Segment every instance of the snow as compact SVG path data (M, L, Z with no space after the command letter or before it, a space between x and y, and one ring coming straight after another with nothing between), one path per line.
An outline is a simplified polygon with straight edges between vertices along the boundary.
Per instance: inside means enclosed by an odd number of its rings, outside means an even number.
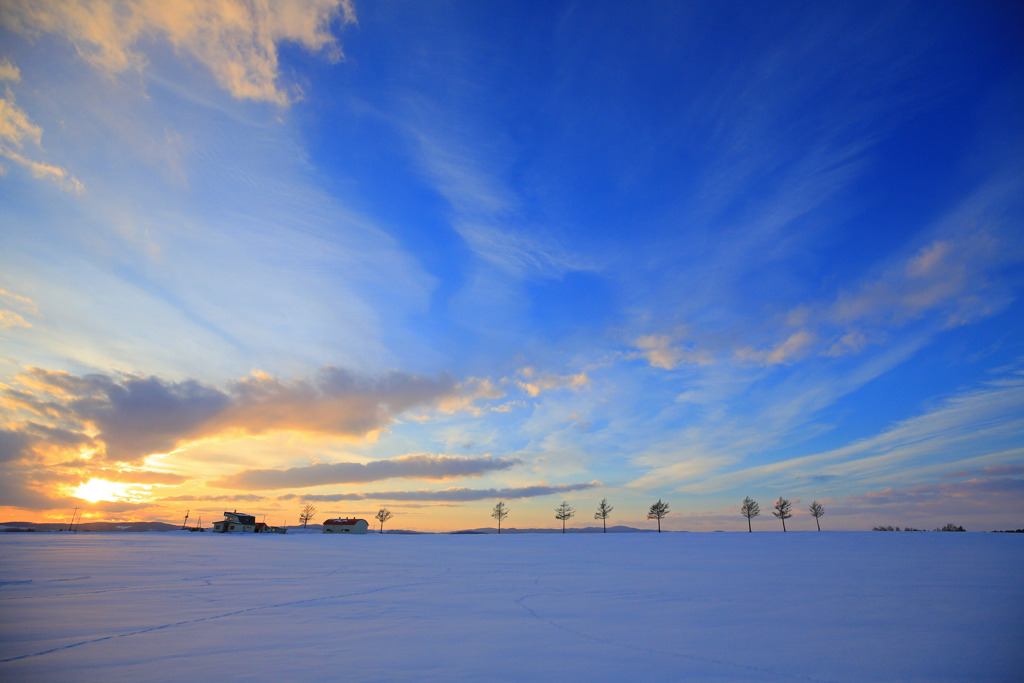
M1024 534L836 532L774 533L710 533L531 535L226 535L175 533L123 534L0 534L0 680L11 681L347 680L684 680L1024 680L1024 580Z

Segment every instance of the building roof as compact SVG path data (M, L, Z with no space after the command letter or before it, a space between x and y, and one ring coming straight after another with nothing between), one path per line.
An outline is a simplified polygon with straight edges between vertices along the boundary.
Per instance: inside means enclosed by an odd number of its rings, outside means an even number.
M226 520L232 518L238 522L245 524L255 524L255 516L244 513L230 512L225 511L224 514Z
M322 525L338 525L351 526L355 525L359 522L367 523L366 520L351 518L336 518L334 519L329 519L324 521Z

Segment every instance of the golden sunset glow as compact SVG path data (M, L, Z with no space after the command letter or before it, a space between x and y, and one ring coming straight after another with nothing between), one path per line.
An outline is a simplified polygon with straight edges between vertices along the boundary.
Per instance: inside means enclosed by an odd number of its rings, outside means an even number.
M125 484L111 482L100 479L90 479L88 482L79 486L74 490L73 495L94 503L100 501L112 501L127 499L126 490L130 487Z

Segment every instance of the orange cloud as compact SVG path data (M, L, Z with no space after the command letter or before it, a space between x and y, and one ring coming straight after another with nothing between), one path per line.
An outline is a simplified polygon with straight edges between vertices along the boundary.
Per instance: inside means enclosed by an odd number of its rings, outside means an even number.
M235 97L287 104L297 91L288 92L280 83L278 45L283 42L293 43L312 51L326 51L333 61L342 58L342 51L330 29L331 22L339 15L344 24L356 22L352 0L280 0L256 3L234 0L211 2L204 0L90 0L10 0L0 5L0 21L15 31L32 34L41 32L61 35L74 46L80 57L97 69L110 74L143 69L148 60L136 47L145 37L167 40L176 52L188 55L210 70L220 85Z
M646 335L636 338L635 345L640 351L639 355L647 359L651 366L669 370L673 369L683 362L705 365L712 363L712 357L706 352L687 351L681 348L667 335Z
M516 385L529 396L534 397L538 396L541 392L561 388L570 388L574 390L578 390L587 386L590 380L585 372L569 375L558 375L551 373L538 373L533 367L525 367L520 372L521 379L515 381Z
M743 361L750 361L765 365L771 365L788 364L805 356L809 348L815 341L815 336L807 331L801 330L792 334L779 344L769 349L756 350L751 348L743 348L736 351L737 358Z
M25 315L39 315L39 310L31 299L8 292L0 289L0 328L31 328L32 324L26 321Z
M31 121L27 113L16 105L11 89L7 87L4 98L0 98L0 156L27 168L33 177L50 180L63 189L80 193L85 190L81 182L62 167L29 158L22 151L26 142L37 148L41 146L42 129ZM17 69L7 62L2 62L0 66L0 72L9 79L13 76L17 76ZM0 165L0 175L4 168Z
M556 485L540 484L513 488L495 489L474 489L461 487L438 490L397 491L379 492L351 492L336 494L319 494L298 496L294 494L288 494L278 497L278 500L292 500L300 497L303 501L330 502L361 500L411 501L464 502L492 499L502 500L510 500L558 494L600 487L601 483L597 481L592 482Z
M17 377L23 389L9 388L2 392L6 400L36 415L54 415L60 427L83 436L93 433L100 455L109 462L137 462L151 454L166 453L187 442L229 433L261 434L285 431L308 432L363 439L388 426L397 415L417 406L432 405L454 394L454 381L445 375L435 379L395 372L376 378L362 377L328 365L311 378L283 381L264 374L253 375L220 389L192 380L170 382L157 377L89 375L79 376L32 367ZM20 431L24 431L28 422L23 418Z

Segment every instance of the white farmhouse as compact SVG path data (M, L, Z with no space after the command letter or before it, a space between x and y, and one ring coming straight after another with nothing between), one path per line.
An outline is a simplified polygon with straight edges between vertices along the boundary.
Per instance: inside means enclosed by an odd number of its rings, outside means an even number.
M323 521L323 533L339 533L366 534L368 529L368 522L362 519L348 518L335 518Z
M216 533L251 533L256 531L256 522L254 516L241 513L224 511L224 515L225 519L214 523L213 530Z

